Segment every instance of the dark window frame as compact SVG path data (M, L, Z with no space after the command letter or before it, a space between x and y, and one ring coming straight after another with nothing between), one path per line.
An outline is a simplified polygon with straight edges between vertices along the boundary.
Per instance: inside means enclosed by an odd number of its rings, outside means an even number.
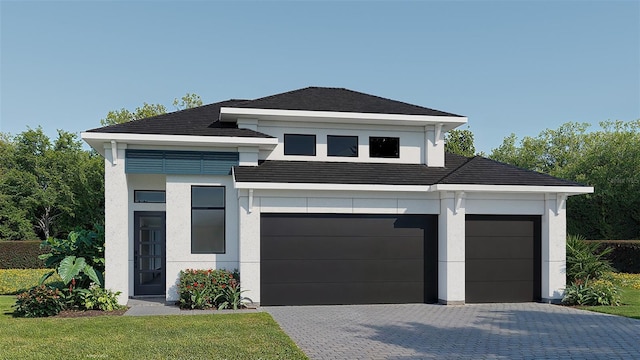
M166 191L164 190L134 190L134 203L166 203ZM165 196L163 201L142 201L138 200L138 194L142 194L143 193L161 193Z
M191 254L226 254L226 187L221 185L191 185L191 190ZM222 251L194 251L193 248L194 233L193 229L194 211L199 210L223 210L222 237L223 235L222 244ZM193 206L193 188L221 188L223 192L222 193L223 198L222 201L222 206Z
M327 156L334 157L358 157L359 155L359 138L358 136L346 135L327 135ZM351 138L355 139L355 153L348 155L331 154L330 145L330 138Z
M369 139L369 157L372 158L400 158L400 138L398 137L386 137L370 136ZM394 153L390 155L376 154L373 153L374 148L372 145L372 141L375 139L393 139L397 141L397 148Z
M284 134L283 138L284 144L284 155L301 156L316 156L317 150L316 151L317 145L317 139L315 134L293 134L289 133L291 134ZM313 142L312 153L310 153L292 152L290 148L288 152L287 145L288 141L287 140L288 136L290 138L294 137L298 137L313 138Z

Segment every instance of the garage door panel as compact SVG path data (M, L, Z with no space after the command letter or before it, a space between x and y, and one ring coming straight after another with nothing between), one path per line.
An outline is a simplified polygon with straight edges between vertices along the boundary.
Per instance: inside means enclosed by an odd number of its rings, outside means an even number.
M262 224L261 235L266 236L359 236L364 233L385 236L423 236L424 219L416 215L405 215L400 219L383 215L368 215L364 217L359 217L356 222L350 217L346 217L336 214L327 215L323 214L288 214L287 218L273 214L263 214L263 219L269 219Z
M532 250L534 245L534 238L531 236L481 236L468 236L466 243L466 248L467 258L471 259L486 258L533 258Z
M534 224L530 221L506 220L495 220L491 221L483 220L468 220L466 223L466 231L476 236L486 236L490 237L498 234L501 236L531 236Z
M261 260L286 259L379 259L422 259L424 239L420 237L394 237L364 236L350 237L346 236L326 237L310 236L306 237L298 236L266 236L261 239L268 245L262 247Z
M533 301L531 300L523 300L523 295L529 296L531 298L535 297L533 291L534 285L534 281L504 281L500 282L490 281L485 282L467 282L466 287L466 302L471 303L514 302Z
M424 264L422 259L409 259L401 261L391 260L350 260L273 260L265 262L261 275L265 279L263 284L280 283L319 282L336 282L340 283L359 282L411 281L420 282L424 280Z
M466 265L466 277L467 281L478 281L482 280L487 281L530 281L533 279L534 265L533 259L498 259L488 262L483 258L478 260L467 260Z
M373 287L371 283L362 283L352 282L347 286L343 283L305 283L283 284L273 284L262 290L261 298L269 299L269 304L286 305L323 305L346 304L370 304L372 298L376 298L376 303L423 303L424 295L420 290L420 284L409 282L377 282ZM296 293L295 297L288 296L291 293Z

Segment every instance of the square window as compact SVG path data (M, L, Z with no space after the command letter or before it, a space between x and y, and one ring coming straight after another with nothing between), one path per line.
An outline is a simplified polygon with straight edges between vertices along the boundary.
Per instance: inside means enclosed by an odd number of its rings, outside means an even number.
M191 215L191 253L225 253L225 188L220 186L192 186L191 191L191 200L192 204Z
M358 157L358 136L343 136L327 135L327 156L352 157Z
M284 134L284 155L292 155L315 156L316 154L316 135L292 134Z
M399 158L399 138L395 137L369 137L369 156L373 158Z

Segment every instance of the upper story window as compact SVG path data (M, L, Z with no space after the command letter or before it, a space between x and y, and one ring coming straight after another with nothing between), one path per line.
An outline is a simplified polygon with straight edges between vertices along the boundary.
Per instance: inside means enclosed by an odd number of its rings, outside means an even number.
M400 140L396 137L369 137L369 156L373 158L399 158L400 147L399 146Z
M328 135L327 138L327 156L350 157L358 157L358 136L342 136Z
M316 135L296 134L284 134L284 155L292 155L315 156L316 154Z
M165 191L159 190L134 190L134 203L166 203L166 195Z

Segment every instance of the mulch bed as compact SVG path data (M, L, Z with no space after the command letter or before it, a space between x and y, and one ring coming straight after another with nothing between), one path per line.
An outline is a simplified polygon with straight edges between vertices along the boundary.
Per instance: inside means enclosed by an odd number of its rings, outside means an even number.
M87 317L106 316L108 315L113 316L120 316L124 314L129 308L122 309L113 311L89 310L66 310L62 311L54 317L59 318L72 318Z

